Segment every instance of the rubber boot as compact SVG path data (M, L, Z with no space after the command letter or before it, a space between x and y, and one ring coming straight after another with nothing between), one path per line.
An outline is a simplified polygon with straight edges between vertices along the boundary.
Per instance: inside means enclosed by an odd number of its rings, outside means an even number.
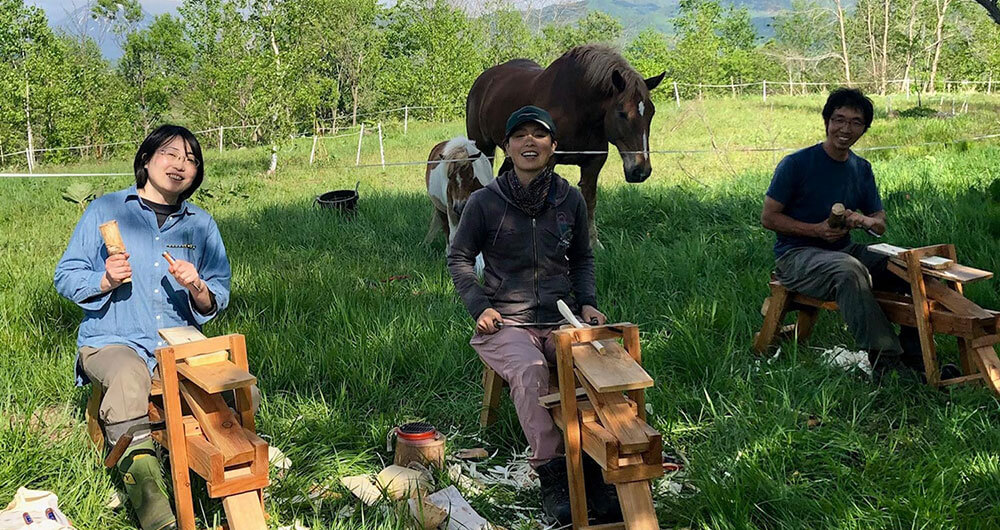
M562 525L571 524L572 518L566 464L565 459L560 457L553 459L536 469L541 485L541 494L543 511L545 515Z
M623 518L616 486L604 483L601 466L585 453L583 457L583 465L585 485L589 514L596 524L602 524L622 522Z
M176 527L176 521L168 498L160 464L156 456L152 441L148 439L129 446L119 462L117 467L122 476L126 491L134 511L137 515L142 530L162 530Z

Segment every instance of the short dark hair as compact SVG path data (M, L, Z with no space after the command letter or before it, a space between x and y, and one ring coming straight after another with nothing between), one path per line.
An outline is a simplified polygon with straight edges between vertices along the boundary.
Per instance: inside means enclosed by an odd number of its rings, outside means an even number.
M157 150L179 136L186 142L197 161L196 175L191 186L179 195L179 201L183 201L192 196L202 183L204 176L204 163L200 144L194 134L183 126L164 124L152 131L141 144L135 156L133 164L137 188L143 188L148 180L148 173L145 166Z
M830 93L822 112L824 122L828 125L832 115L838 108L846 107L853 108L861 112L864 116L865 128L865 132L869 129L873 121L874 113L874 108L872 100L863 94L860 89L852 88L839 88Z

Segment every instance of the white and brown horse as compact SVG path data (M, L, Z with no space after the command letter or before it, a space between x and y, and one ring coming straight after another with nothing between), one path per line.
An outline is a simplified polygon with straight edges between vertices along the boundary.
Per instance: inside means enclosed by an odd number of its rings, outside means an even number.
M434 210L425 243L429 243L434 237L439 229L443 229L448 240L448 250L458 225L463 208L473 192L484 187L494 179L492 161L477 148L474 142L464 137L457 137L450 140L441 142L433 147L428 158L425 178L428 193ZM477 269L482 270L481 257L477 257Z

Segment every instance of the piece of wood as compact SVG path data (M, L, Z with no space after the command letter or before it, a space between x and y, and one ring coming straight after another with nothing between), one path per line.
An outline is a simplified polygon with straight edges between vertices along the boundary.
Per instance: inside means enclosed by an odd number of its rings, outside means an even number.
M170 345L176 345L208 339L198 328L191 326L181 326L180 327L164 328L157 331L163 340ZM184 360L188 365L196 366L218 362L229 359L229 352L224 350L214 352L201 354L188 357Z
M831 208L827 223L831 228L843 228L845 225L845 217L846 207L841 203L835 203Z
M887 243L878 243L880 244L867 245L867 250L892 257L895 257L900 254L909 251L909 249L892 245Z
M622 325L622 341L624 349L637 365L642 366L642 355L638 325ZM644 389L633 389L626 392L626 394L635 404L637 411L637 416L642 422L646 422L646 402Z
M616 469L619 461L617 441L611 434L598 423L589 422L581 424L581 448L604 469ZM562 417L561 409L558 405L551 410L554 422L560 429L565 430L565 423Z
M771 282L771 300L760 331L755 337L753 345L753 349L759 354L763 354L769 349L773 342L784 317L788 309L789 291L778 282Z
M91 392L88 401L85 413L88 435L92 443L99 454L103 454L105 445L105 440L99 420L100 405L103 397L103 389L99 383L91 382Z
M340 479L341 484L365 504L370 506L375 504L378 500L382 498L382 492L372 482L367 476L361 475L356 476L344 477Z
M166 430L167 447L170 454L171 475L173 486L176 518L180 530L195 530L195 524L193 504L191 492L189 464L187 454L187 438L184 432L180 393L176 369L176 360L170 347L155 351L163 383L163 396Z
M418 528L422 530L431 530L435 529L447 519L448 515L447 511L435 505L425 497L418 499L408 499L408 505L410 514Z
M261 490L269 486L269 477L265 474L257 474L253 473L249 465L245 465L235 468L226 469L223 474L223 481L220 483L210 482L206 482L209 497L214 498L219 498L240 493L257 490Z
M804 342L810 337L815 324L818 319L819 311L817 308L802 308L797 311L795 330L795 334L797 341Z
M581 378L580 382L587 393L603 426L618 440L621 453L628 454L645 451L649 446L649 441L641 422L622 394L618 392L603 393L599 392L585 380Z
M603 473L605 483L612 484L650 480L657 478L663 475L664 473L662 464L656 465L643 464L641 465L633 465L616 469L606 469Z
M203 436L203 434L196 418L186 415L183 418L184 432L186 436ZM149 421L153 423L165 421L165 416L161 407L157 406L152 400L148 405L148 411Z
M587 526L580 530L625 530L626 526L624 522L618 523L610 523L595 525Z
M947 269L955 263L953 260L939 256L932 256L921 259L920 263L922 267L934 270L940 270Z
M606 340L603 344L603 353L596 351L590 343L574 345L572 351L575 366L586 380L599 392L611 392L649 388L654 384L653 379L618 343Z
M222 500L230 530L268 530L258 493L254 490L242 493L228 496Z
M625 524L627 530L658 530L659 526L653 504L649 481L636 481L638 482L619 483L615 484L621 506Z
M539 397L539 403L542 407L550 409L558 405L560 400L560 393L558 392L549 394ZM577 388L575 396L578 400L586 397L586 393L583 388Z
M480 427L485 428L493 424L496 420L504 382L500 376L490 367L484 364L482 380L483 380L484 394L482 406L480 414Z
M983 380L988 388L992 389L996 394L1000 395L1000 361L993 347L989 346L976 349L974 359L980 371L983 376Z
M376 475L376 485L383 489L393 500L422 496L430 489L430 484L423 475L421 471L397 465L390 465Z
M905 258L913 302L916 327L918 331L927 382L930 386L936 386L940 378L940 369L937 362L935 346L930 316L931 312L930 307L927 302L927 294L926 287L919 261L920 257L918 253L910 252L904 254Z
M939 386L947 386L959 384L964 384L981 381L983 379L983 375L980 373L976 373L974 374L961 376L956 378L946 379L939 381Z
M973 348L979 348L992 346L1000 342L1000 335L996 334L991 334L971 340L969 345Z
M949 310L958 315L984 319L991 319L991 313L985 310L955 290L951 289L935 280L923 281L927 297L936 301ZM901 278L909 280L910 276L906 269L894 263L888 263L888 270Z
M582 439L581 426L578 416L575 392L576 382L573 352L573 334L558 331L553 334L556 341L556 351L557 369L561 399L561 408L564 419L564 446L570 495L572 520L575 527L582 527L588 523L586 496L582 466Z
M162 381L158 374L151 379L151 385L150 396L161 396L163 392L163 388Z
M219 362L202 365L192 366L185 362L178 363L177 368L179 374L211 395L256 384L256 377L245 370L240 368L233 362L226 360Z
M226 466L253 461L254 449L244 433L243 428L219 394L209 394L187 381L181 381L179 387L180 393L198 421L206 437L222 453Z
M190 467L200 476L209 483L221 483L224 479L224 463L222 453L203 436L190 436L186 438Z
M490 526L489 522L478 514L464 498L456 487L452 485L427 497L430 502L448 513L447 523L443 528L447 530L487 530Z
M947 268L939 270L931 269L920 267L926 275L950 281L954 281L964 283L970 283L991 278L994 273L987 271L954 263ZM898 263L902 260L894 259Z
M118 223L115 219L99 225L99 230L109 256L112 256L125 253L126 249L125 245L122 239ZM122 283L131 283L131 277L123 279Z

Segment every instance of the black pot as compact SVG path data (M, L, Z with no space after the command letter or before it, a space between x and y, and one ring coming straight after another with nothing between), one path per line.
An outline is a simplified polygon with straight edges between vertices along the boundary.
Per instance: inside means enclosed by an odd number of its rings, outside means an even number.
M352 213L356 210L359 197L358 189L359 181L354 190L338 190L326 192L315 199L316 204L324 208L333 208L345 213Z

